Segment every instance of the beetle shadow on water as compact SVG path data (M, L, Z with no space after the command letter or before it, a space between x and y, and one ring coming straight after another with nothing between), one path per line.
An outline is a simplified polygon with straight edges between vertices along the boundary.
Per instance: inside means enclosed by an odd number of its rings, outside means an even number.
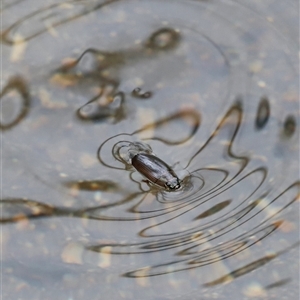
M246 274L272 261L298 244L283 249L279 249L272 254L260 254L260 258L249 261L238 267L234 262L249 248L260 251L259 244L282 227L285 221L280 215L287 208L296 202L300 183L296 181L278 194L270 196L264 185L268 176L268 167L251 165L252 156L238 154L235 143L243 118L242 102L238 101L227 112L209 138L201 144L195 140L196 134L200 127L200 115L192 110L181 111L142 128L130 134L120 134L112 137L101 144L98 150L98 158L103 167L116 170L128 175L125 183L115 182L113 178L109 178L105 181L90 180L66 181L63 186L67 189L77 189L80 193L84 191L95 192L100 191L115 193L126 190L126 184L135 184L136 188L126 196L120 192L121 200L92 207L77 209L55 207L31 200L17 199L3 199L1 203L5 213L2 218L1 223L12 223L25 219L30 219L62 216L102 221L124 221L139 222L138 233L139 239L134 242L118 242L88 243L84 246L87 252L115 255L152 255L152 253L165 253L163 262L159 259L148 267L138 266L133 270L124 272L123 276L130 278L148 277L201 268L204 274L212 274L200 280L208 287L227 282ZM146 190L142 187L140 179L134 177L135 172L130 165L130 158L135 152L128 155L128 146L135 145L134 151L156 152L156 148L163 149L161 153L166 153L175 147L189 147L191 142L200 146L189 156L179 162L189 174L180 191L171 193L160 188L151 188ZM232 271L223 271L217 275L212 270L225 261L231 266ZM185 124L183 132L178 132L175 137L168 134L177 122ZM211 157L208 153L217 148ZM202 160L206 161L204 168Z

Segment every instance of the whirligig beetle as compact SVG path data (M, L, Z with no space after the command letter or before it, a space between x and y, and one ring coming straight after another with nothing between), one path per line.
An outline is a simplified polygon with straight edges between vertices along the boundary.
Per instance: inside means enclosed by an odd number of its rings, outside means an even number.
M172 169L172 168L159 158L154 155L145 153L138 153L132 157L131 162L134 168L151 182L157 185L165 188L168 190L176 190L181 187L179 179L176 174Z

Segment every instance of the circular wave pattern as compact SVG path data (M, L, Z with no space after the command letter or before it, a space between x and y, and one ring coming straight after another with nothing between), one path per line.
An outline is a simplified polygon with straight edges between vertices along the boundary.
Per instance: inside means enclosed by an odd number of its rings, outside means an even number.
M4 270L27 282L30 290L36 278L62 279L44 290L53 296L53 285L64 291L65 284L76 289L90 287L86 298L98 297L99 282L117 282L119 288L113 296L127 298L148 294L147 298L176 299L191 299L199 296L199 286L204 290L203 299L209 298L221 284L230 282L219 299L231 298L234 286L234 298L276 297L280 286L295 282L292 268L282 272L281 260L289 266L288 255L297 261L294 248L299 246L299 179L296 163L299 151L298 62L298 46L294 39L295 1L270 1L266 4L225 1L67 1L63 3L50 2L44 7L36 6L34 0L24 0L5 5L2 13L9 15L23 3L32 8L23 12L21 18L5 19L1 36L5 54L11 58L4 61L4 87L0 95L5 113L1 117L4 160L7 173L3 181L4 191L1 204L5 243ZM181 182L181 188L171 192L148 183L131 165L133 150L156 155L173 168ZM26 259L30 254L20 252L30 241L37 245L29 252L43 262L49 259L46 253L55 253L50 258L55 264L47 270L54 276L46 277L35 261ZM121 289L128 281L137 283L131 296ZM80 266L80 275L74 265ZM39 274L27 277L22 274Z
M149 204L145 204L147 210L143 208L144 202L150 200L143 193L135 200L138 204L127 209L128 213L141 214L140 220L146 218L157 219L156 224L145 228L139 232L139 235L154 240L150 242L122 244L108 244L93 246L87 248L93 251L101 252L108 247L111 254L139 254L158 251L164 251L172 249L176 258L172 262L136 270L125 275L132 277L141 277L165 274L209 265L235 255L256 244L280 228L285 220L279 218L281 210L297 201L297 191L299 187L299 182L295 182L278 196L267 201L269 192L264 191L263 187L268 176L268 168L262 166L251 170L251 158L246 156L239 156L233 153L234 138L241 124L242 114L241 105L236 105L228 112L208 141L213 143L226 127L228 119L233 118L231 133L232 137L224 151L232 161L222 163L228 168L220 169L208 168L199 169L191 172L188 180L180 191L173 193L162 191L153 191L159 204L155 203L149 209ZM208 142L188 161L188 169L197 166L196 157L206 148L211 148ZM184 215L189 215L189 222L183 227L188 227L184 232L179 225L180 231L174 230L175 226L180 218L184 219ZM289 193L294 194L289 202L282 207L281 200ZM205 284L209 285L218 284L228 280L229 276ZM212 241L216 244L205 251L201 248ZM241 234L243 226L247 227L251 224L256 224L250 229ZM236 229L237 237L226 239L226 235L231 236ZM229 167L233 161L239 168ZM243 271L248 272L253 269L249 267ZM157 230L163 233L155 234ZM277 208L271 207L276 203ZM273 254L272 259L278 255ZM218 258L214 257L218 252ZM99 149L103 149L103 144Z

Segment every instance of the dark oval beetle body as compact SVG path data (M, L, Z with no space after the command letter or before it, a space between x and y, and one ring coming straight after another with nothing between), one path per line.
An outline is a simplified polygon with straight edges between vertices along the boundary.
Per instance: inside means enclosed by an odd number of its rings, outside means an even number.
M170 190L175 190L180 188L180 181L176 174L169 165L168 165L163 161L157 157L153 155L144 153L140 153L135 155L132 159L132 164L135 169L153 183L162 187L164 187Z

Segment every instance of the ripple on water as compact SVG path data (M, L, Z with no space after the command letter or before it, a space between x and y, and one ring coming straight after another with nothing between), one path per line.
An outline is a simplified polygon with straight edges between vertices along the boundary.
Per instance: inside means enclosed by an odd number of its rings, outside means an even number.
M4 1L2 37L3 47L3 86L1 94L1 118L3 169L1 215L3 242L2 265L4 277L3 294L5 298L39 299L41 295L46 298L98 299L100 289L104 299L176 299L199 298L199 288L203 298L234 299L261 297L272 299L298 299L299 185L298 164L299 160L298 97L299 82L297 32L298 19L295 1L244 3L240 1L74 1L60 2L52 0L42 5L37 0ZM148 181L132 166L132 158L139 153L155 155L173 169L182 186L172 192Z

